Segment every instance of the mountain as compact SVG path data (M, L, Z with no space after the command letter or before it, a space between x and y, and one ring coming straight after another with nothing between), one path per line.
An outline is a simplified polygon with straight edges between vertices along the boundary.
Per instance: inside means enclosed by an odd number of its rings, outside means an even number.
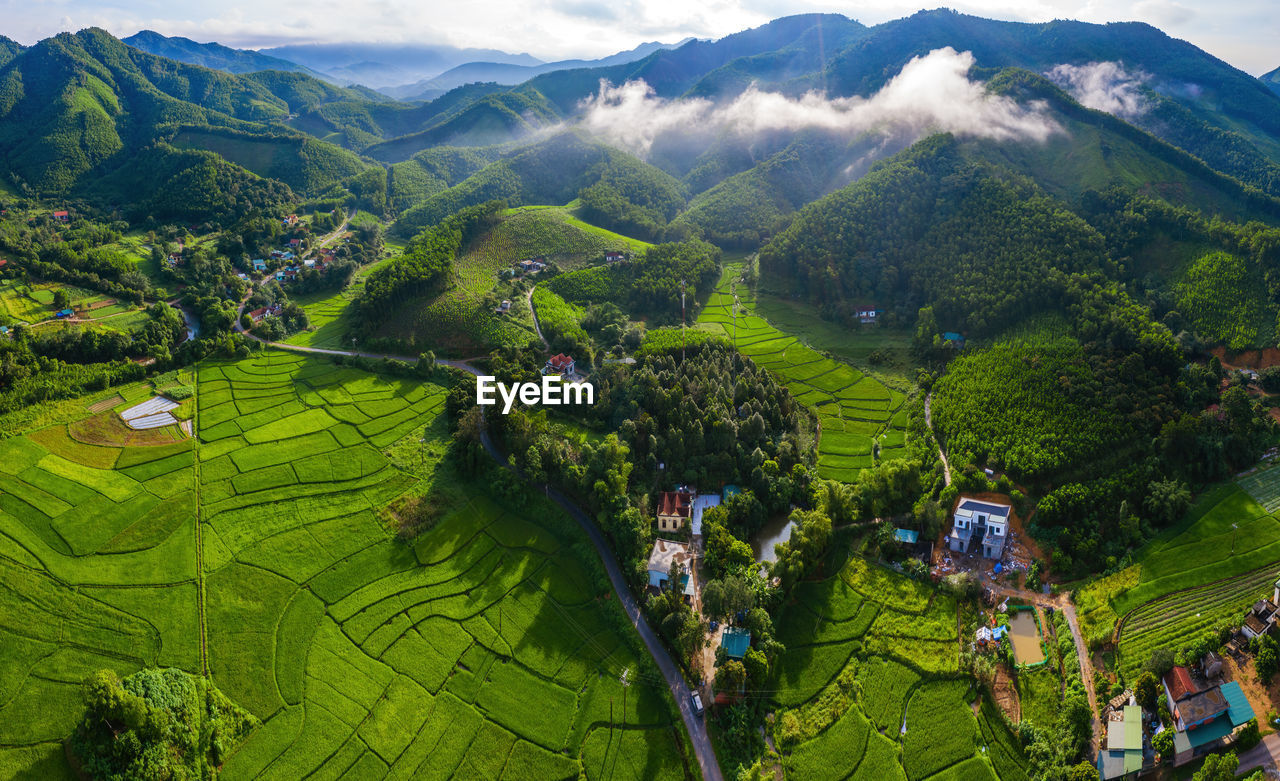
M1280 68L1275 69L1259 77L1261 81L1274 91L1280 93Z
M345 84L357 83L376 88L409 84L434 77L450 69L469 62L484 62L528 66L539 65L542 61L527 54L513 54L491 49L458 48L446 45L412 44L406 45L366 43L316 43L312 44L294 44L260 50L262 54L284 59L313 69Z
M4 36L0 36L0 67L2 67L19 54L25 49L22 45Z
M472 62L457 66L433 78L398 87L382 89L383 93L401 100L432 100L450 90L465 84L476 83L494 83L509 86L519 84L540 74L570 69L604 67L632 62L643 58L656 51L678 48L693 39L686 39L674 45L651 42L642 44L634 49L594 60L573 59L534 65L523 65L486 62Z
M270 70L303 73L316 78L326 78L317 72L287 60L262 54L251 50L234 49L217 43L199 43L184 37L167 37L151 30L143 30L130 37L122 39L124 43L151 54L194 65L198 65L234 74L239 74Z
M284 182L304 195L316 194L370 167L350 152L285 127L277 122L302 107L335 98L354 98L355 94L300 74L269 72L239 76L158 57L127 45L98 28L73 34L63 33L22 51L0 70L0 171L15 185L41 195L80 194L151 215L203 213L212 210L224 215L255 206L250 193L263 190L275 193L257 206L290 197L288 188L275 189L268 179Z

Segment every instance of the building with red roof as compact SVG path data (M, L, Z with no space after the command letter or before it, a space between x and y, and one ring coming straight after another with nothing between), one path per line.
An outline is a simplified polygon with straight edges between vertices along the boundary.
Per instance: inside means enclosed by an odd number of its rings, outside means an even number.
M567 355L561 353L549 358L543 370L543 374L556 374L571 375L575 373L575 363L573 358Z

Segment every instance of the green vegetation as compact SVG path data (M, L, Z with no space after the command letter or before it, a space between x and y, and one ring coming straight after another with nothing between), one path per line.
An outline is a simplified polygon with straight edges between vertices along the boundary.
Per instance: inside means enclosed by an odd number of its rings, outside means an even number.
M727 264L715 292L710 296L698 319L699 327L725 337L735 348L778 376L801 403L812 409L819 421L818 462L819 475L852 483L861 469L873 466L877 458L890 459L905 446L905 422L895 417L906 397L845 363L830 359L791 336L778 330L760 316L748 286L735 283L742 270L738 264ZM735 289L738 298L736 324L734 314Z
M1261 276L1253 273L1251 267L1241 258L1222 252L1208 253L1194 262L1178 286L1178 308L1189 320L1197 333L1232 350L1240 350L1259 345L1269 345L1275 342L1274 333L1277 312L1265 294L1265 283Z
M87 712L71 743L84 772L94 778L186 777L191 778L212 777L258 722L230 701L207 680L174 668L161 670L145 669L122 680L109 670L98 673L84 684Z

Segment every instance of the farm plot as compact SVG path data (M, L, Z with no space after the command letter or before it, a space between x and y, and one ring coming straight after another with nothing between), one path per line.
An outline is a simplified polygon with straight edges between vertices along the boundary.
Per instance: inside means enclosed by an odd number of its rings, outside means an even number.
M81 680L100 669L111 669L123 677L145 666L163 665L200 670L197 614L194 475L190 441L171 446L110 448L80 443L68 436L65 423L0 441L0 777L71 778L61 743L71 732L82 713Z
M959 644L955 602L923 584L854 556L836 574L824 580L801 583L779 621L778 633L787 650L777 666L773 688L780 724L822 724L822 729L797 746L782 746L784 772L787 778L918 778L950 772L958 778L981 777L1024 780L1017 767L1023 761L1011 736L998 720L981 731L968 704L969 680L957 679ZM999 733L1005 755L985 754L979 748L992 742L987 733Z
M1280 510L1280 463L1261 468L1251 474L1239 479L1238 483L1257 502L1269 513L1274 513Z
M848 482L856 479L858 472L873 465L877 447L881 458L893 458L893 451L905 447L905 419L894 417L907 398L904 394L892 390L849 365L830 358L777 329L757 314L754 299L746 286L738 286L737 316L735 320L732 281L742 271L738 264L727 264L716 290L708 300L698 319L699 327L723 334L743 353L760 365L774 372L796 397L817 415L820 427L818 454L819 475Z
M1120 624L1118 648L1120 669L1129 677L1136 676L1153 651L1159 648L1176 649L1195 639L1200 632L1238 617L1248 606L1268 593L1280 574L1280 565L1267 567L1193 589L1174 593L1147 603L1128 614Z
M619 629L626 620L612 603L602 602L589 567L572 549L573 523L548 505L526 506L519 515L486 499L482 488L411 543L391 535L379 511L427 476L407 474L390 463L384 452L443 412L443 388L414 381L393 380L270 351L251 360L202 366L199 450L210 672L222 690L264 722L222 769L225 779L358 775L376 778L482 777L499 778L685 778L688 772L677 748L673 706L657 673ZM280 388L292 389L279 414L239 413L239 403L258 394L277 396ZM625 714L620 675L632 671ZM609 731L610 701L619 729ZM214 403L204 406L206 386Z

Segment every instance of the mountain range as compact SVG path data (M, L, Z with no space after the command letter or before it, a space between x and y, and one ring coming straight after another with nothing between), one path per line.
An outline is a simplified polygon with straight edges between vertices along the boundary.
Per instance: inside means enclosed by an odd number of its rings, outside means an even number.
M143 158L177 177L184 164L196 165L239 193L273 182L300 198L360 198L367 208L387 211L407 233L441 218L452 209L494 196L525 203L590 190L598 218L657 236L665 230L698 234L732 246L755 246L777 232L798 208L854 181L874 165L939 128L957 132L967 153L1034 180L1049 193L1071 200L1087 189L1136 188L1215 214L1271 219L1280 190L1280 101L1274 72L1260 80L1146 24L1012 23L934 10L871 27L832 13L788 17L714 41L691 40L671 49L653 43L600 61L543 63L527 56L426 46L316 45L247 52L142 32L125 43L98 29L59 35L28 47L0 38L0 164L7 179L24 193L76 194L159 214L182 209L178 199L161 208L157 201L170 185L128 175ZM460 84L427 101L398 101L364 88L342 88L326 80L375 56L391 68L446 68L411 88L433 91L474 76L493 80ZM905 121L902 110L863 123L866 107L909 96L917 107L950 103L947 95L904 93L944 77L972 93L969 104ZM964 123L963 111L989 111L999 105L1009 121L1044 125L1044 138L1008 144ZM743 125L758 100L778 101L770 128ZM696 125L656 124L687 111L702 112ZM640 83L640 91L601 91L601 84ZM168 50L175 59L143 50ZM537 72L516 84L500 83Z

